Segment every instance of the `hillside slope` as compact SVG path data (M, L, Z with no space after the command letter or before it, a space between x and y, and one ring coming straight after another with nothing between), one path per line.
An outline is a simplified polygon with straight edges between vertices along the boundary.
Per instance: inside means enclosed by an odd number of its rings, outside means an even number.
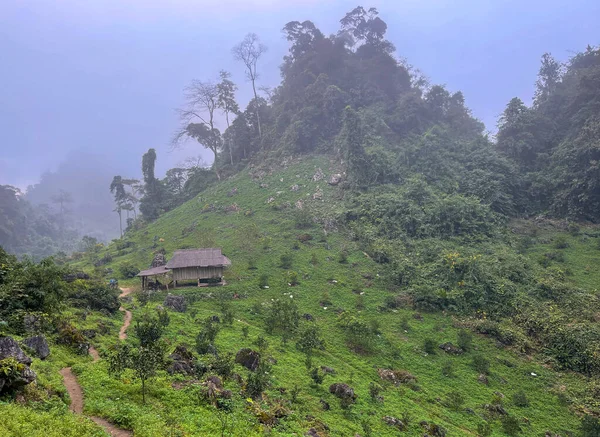
M243 384L228 379L224 386L233 392L233 412L229 415L203 401L194 377L161 375L148 383L150 401L143 406L138 384L132 384L131 377L110 378L103 362L76 367L86 395L86 412L135 430L136 435L165 435L168 429L176 435L220 435L223 425L229 435L260 435L269 428L272 435L302 435L312 428L317 435L397 435L401 425L388 424L393 416L406 424L407 436L435 432L436 427L426 428L419 422L441 425L449 435L487 435L505 435L519 427L523 435L537 436L549 431L563 435L578 428L578 419L565 403L566 392L583 387L582 377L553 371L527 356L514 353L491 340L476 335L469 351L459 355L448 354L437 346L450 341L456 345L462 321L447 314L417 314L407 303L389 304L397 298L397 291L388 290L384 267L374 262L335 221L345 210L341 190L326 183L330 175L340 171L335 161L323 156L295 161L291 159L266 168L255 167L224 181L143 228L128 233L124 241L114 243L93 256L106 262L95 270L113 269L113 275L148 267L155 253L164 249L167 258L178 248L220 246L233 263L226 275L227 287L214 288L179 288L170 292L185 296L189 304L186 313L169 312L170 322L165 335L171 350L181 344L193 349L205 318L233 311L233 324L221 323L215 345L221 357L245 347L257 349L257 338L262 337L261 353L270 358L269 386L260 402L247 400ZM325 366L335 369L335 375L326 375L323 384L315 384L308 373L305 355L295 347L302 334L278 330L266 333L265 317L276 300L294 301L300 314L310 314L315 322L301 320L298 333L314 323L320 328L326 349L314 351L310 368ZM166 292L153 293L144 308L137 298L125 306L133 312L134 324L163 303ZM355 405L342 405L328 389L330 383L348 383L358 394ZM396 385L381 379L377 369L405 370L417 379ZM246 382L251 372L236 364L235 370ZM88 254L76 266L91 269ZM348 326L357 329L364 339L353 338ZM107 354L110 344L99 344L101 354ZM137 279L123 282L137 285Z

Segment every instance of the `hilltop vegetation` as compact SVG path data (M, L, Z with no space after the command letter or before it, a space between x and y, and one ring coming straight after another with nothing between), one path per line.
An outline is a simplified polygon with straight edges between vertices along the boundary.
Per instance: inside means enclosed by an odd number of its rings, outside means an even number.
M64 404L51 390L58 369L69 360L85 392L85 414L102 417L138 435L390 435L598 435L599 304L595 287L600 232L595 225L574 220L597 220L596 168L599 50L591 47L562 66L544 55L533 107L512 100L500 121L497 141L492 141L466 106L462 95L428 83L416 71L397 61L377 10L358 7L342 18L340 32L326 37L311 21L287 23L283 31L291 46L281 68L282 82L266 99L257 94L242 112L234 99L235 86L224 71L218 84L198 80L189 87L178 138L191 137L216 155L212 168L172 169L162 181L155 176L156 151L152 148L142 157L143 196L134 197L134 180L116 176L110 186L118 212L139 210L142 216L129 220L123 237L105 246L88 239L83 251L37 264L1 255L0 314L6 333L20 340L28 333L24 321L29 314L53 314L42 328L60 357L30 365L45 370L34 393L25 393L19 404L7 406L6 427L42 409L64 415ZM226 274L227 287L139 292L123 301L135 321L124 344L115 334L121 321L116 296L102 284L115 276L125 285L137 286L136 274L160 254L169 258L176 249L220 246L233 263ZM253 87L256 63L264 49L255 35L249 35L234 52L248 67ZM103 357L95 363L76 355L91 341ZM227 114L228 128L221 134L213 120L219 109ZM9 371L24 370L12 362L1 362Z

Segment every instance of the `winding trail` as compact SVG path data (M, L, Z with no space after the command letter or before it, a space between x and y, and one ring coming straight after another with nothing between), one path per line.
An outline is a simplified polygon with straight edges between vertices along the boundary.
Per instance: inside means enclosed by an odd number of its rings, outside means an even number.
M122 306L118 309L124 313L124 322L120 330L119 335L119 340L124 340L128 337L126 331L130 325L132 318L132 313ZM121 288L122 293L119 296L120 298L125 297L133 292L133 288Z
M83 414L84 400L83 391L71 367L66 367L59 371L63 378L64 384L69 394L71 400L70 409L74 414ZM99 417L90 416L89 418L104 429L111 437L132 437L133 433L129 431L121 429L104 419ZM123 340L127 338L126 330L130 324L132 316L130 311L125 310L122 306L118 309L125 312L124 323L120 330L119 339ZM89 349L89 353L92 358L95 363L101 358L98 352L92 345ZM122 292L119 297L124 297L133 292L133 288L121 288Z

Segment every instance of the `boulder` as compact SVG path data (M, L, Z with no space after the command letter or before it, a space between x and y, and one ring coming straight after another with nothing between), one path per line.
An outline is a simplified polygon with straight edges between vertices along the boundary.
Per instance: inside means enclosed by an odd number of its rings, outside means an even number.
M335 186L339 184L342 180L342 175L340 174L332 174L329 179L328 182L329 185Z
M26 314L23 319L24 328L26 332L32 333L36 333L41 331L43 321L41 316L37 314Z
M299 186L298 184L294 184L294 185L290 187L290 190L295 192L299 190Z
M311 314L307 313L306 313L302 316L305 320L310 321L314 321L314 318Z
M483 384L488 385L489 383L487 375L486 375L482 373L478 377L478 381Z
M163 305L164 307L169 308L177 312L185 312L187 308L187 303L184 296L180 295L176 295L168 294L165 298Z
M401 431L405 429L406 425L400 419L390 416L384 416L382 419L387 425L396 427Z
M441 349L445 352L452 355L460 355L464 353L464 351L459 347L454 345L450 342L447 342L442 344L438 347Z
M416 381L416 377L411 374L407 371L403 370L396 370L379 368L378 373L381 379L387 381L391 382L396 385L403 383L407 383L411 382Z
M29 348L29 349L33 350L36 356L43 360L50 355L50 351L48 343L46 339L43 335L37 335L23 340L23 344Z
M314 175L313 176L312 180L316 182L320 181L321 180L325 177L325 175L321 168L318 168Z
M11 337L0 337L0 361L10 357L14 358L18 363L28 365L32 362L31 358L26 355L19 346L16 340Z
M337 374L336 373L335 369L332 368L327 366L321 366L321 369L324 374L333 375Z
M260 354L257 352L249 348L241 348L237 353L235 358L235 362L247 368L248 370L255 371L258 367L260 359Z
M194 358L193 354L183 345L178 345L175 349L173 353L169 355L169 359L172 360L172 364L166 369L169 374L179 373L187 375L192 375L195 373Z
M153 268L158 267L166 265L166 259L164 254L162 253L157 253L156 255L155 253L151 266Z
M0 373L0 392L12 390L34 382L37 376L34 371L30 369L29 365L32 361L21 349L16 341L10 337L2 337L0 340L0 361L5 360L2 366L6 368L7 372Z
M337 397L341 399L354 401L357 397L352 387L344 383L335 383L329 386L329 392L333 394Z

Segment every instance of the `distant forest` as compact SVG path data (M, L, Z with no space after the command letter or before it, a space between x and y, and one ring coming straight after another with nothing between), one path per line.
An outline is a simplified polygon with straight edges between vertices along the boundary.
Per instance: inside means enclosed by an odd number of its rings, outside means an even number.
M266 48L253 33L232 49L232 56L243 65L254 96L244 109L236 99L237 86L228 72L215 70L215 79L195 80L186 88L180 113L182 126L175 132L171 148L190 138L215 155L210 169L197 163L169 170L162 180L155 176L156 151L152 148L142 157L142 181L123 175L105 174L78 187L53 189L55 176L47 175L24 195L8 185L0 187L0 244L12 252L40 257L59 251L75 251L83 235L103 242L159 216L197 195L212 183L239 172L252 162L268 162L289 155L330 154L346 164L346 186L358 192L384 195L383 191L426 186L443 195L459 195L471 202L489 207L495 220L538 215L597 222L600 216L600 48L589 46L562 64L546 53L542 57L532 105L513 97L499 119L496 138L486 135L484 125L472 115L461 92L451 92L443 86L432 84L417 70L396 56L394 44L386 39L387 24L379 17L377 10L358 7L346 14L337 33L327 36L310 21L286 23L282 31L291 45L280 67L282 82L274 89L260 87L260 59ZM224 115L228 127L221 133L214 120Z

